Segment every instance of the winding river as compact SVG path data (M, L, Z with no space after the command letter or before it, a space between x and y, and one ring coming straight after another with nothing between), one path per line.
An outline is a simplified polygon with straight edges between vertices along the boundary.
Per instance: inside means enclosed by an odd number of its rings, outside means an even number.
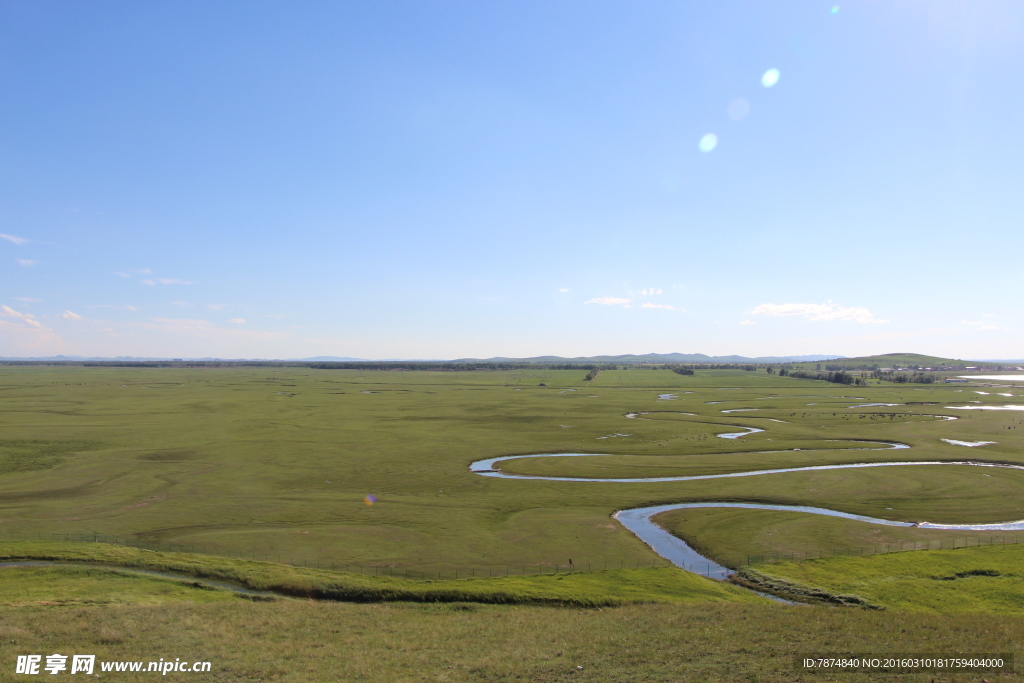
M709 501L671 504L621 510L612 516L661 556L682 569L718 579L726 579L733 571L700 554L682 540L656 524L651 518L664 512L692 508L735 508L808 513L889 526L968 531L1024 531L1024 520L987 524L942 524L926 522L903 522L876 518L816 507L807 506ZM499 464L506 461L529 458L608 457L612 454L574 453L548 453L497 457L475 461L468 468L477 475L504 479L617 483L654 483L747 477L794 472L884 467L943 466L964 466L1024 470L1024 465L970 461L910 461L876 462L782 468L705 475L634 478L597 478L509 474L501 471ZM894 442L863 441L880 447L845 449L815 449L834 451L908 449L909 445ZM750 431L732 434L718 434L724 438L736 438L761 429L741 427ZM636 417L644 413L630 413L625 417Z

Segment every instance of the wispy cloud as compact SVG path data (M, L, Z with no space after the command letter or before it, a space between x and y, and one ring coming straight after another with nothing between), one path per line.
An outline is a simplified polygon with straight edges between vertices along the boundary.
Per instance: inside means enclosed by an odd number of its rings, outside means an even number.
M39 264L39 260L25 259L16 259L17 263L24 267L30 267Z
M640 290L640 296L650 296L663 294L663 290L658 288L650 288L648 289L644 289Z
M164 285L190 285L195 283L192 281L187 281L178 279L168 278L158 278L157 282Z
M48 327L39 322L32 314L22 313L4 305L0 305L0 337L4 338L5 344L12 344L11 348L37 353L42 351L61 352L70 350L68 345Z
M148 268L143 268L141 269L135 268L131 269L127 269L126 271L116 271L115 274L123 278L129 278L135 275L142 275L151 274L152 270Z
M980 330L1000 330L1005 329L1000 327L989 322L980 322L964 321L960 321L961 325L973 326Z
M8 241L20 246L30 241L29 239L13 235L0 233L0 239Z
M266 314L265 317L275 319L283 319L288 317L287 315L283 314Z
M631 299L612 297L596 297L585 302L585 304L614 305L622 305L631 303Z
M27 303L40 302L41 300L35 298L27 297L14 297L14 301L15 300Z
M134 306L130 305L95 304L97 305L86 305L85 308L92 309L104 308L115 309L123 309L131 311L135 311L139 310Z
M739 322L739 325L756 325L756 322L748 320L744 320Z
M228 304L207 304L207 308L211 310L218 310L216 311L222 310L228 306Z
M681 311L686 310L667 304L658 304L646 302L639 307L647 309L657 309L676 310Z
M570 290L567 288L560 288L559 291L561 293L568 293Z
M843 307L829 301L821 304L795 303L778 304L770 303L762 304L754 308L751 313L757 315L782 316L789 316L800 315L812 321L842 321L855 322L860 324L879 323L888 323L888 320L875 318L869 309L862 307Z
M0 305L0 316L16 320L25 326L37 329L46 329L44 325L35 320L35 316L31 314L23 313L17 311L5 305Z
M65 319L75 321L82 320L82 316L79 315L69 310L65 310L61 317Z
M243 324L247 321L243 318L233 318L228 320L229 323L236 324Z

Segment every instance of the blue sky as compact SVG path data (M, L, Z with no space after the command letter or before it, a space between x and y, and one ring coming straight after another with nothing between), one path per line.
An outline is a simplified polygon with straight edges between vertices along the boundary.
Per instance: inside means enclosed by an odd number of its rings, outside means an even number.
M1008 0L625 2L566 1L366 2L0 1L0 355L280 357L324 356L431 358L667 352L758 355L911 351L962 358L1020 358L1022 219L1024 215L1024 3ZM763 76L774 68L779 80L767 88Z

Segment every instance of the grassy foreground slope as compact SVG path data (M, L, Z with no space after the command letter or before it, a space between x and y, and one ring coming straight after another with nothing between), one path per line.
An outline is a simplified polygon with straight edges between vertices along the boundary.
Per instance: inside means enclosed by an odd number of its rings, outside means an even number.
M1024 617L981 614L948 615L746 604L641 605L596 609L460 604L330 603L289 599L272 602L179 603L152 606L0 607L0 632L7 653L93 653L101 660L154 661L162 657L212 662L212 673L200 676L206 682L314 683L344 681L388 682L555 683L570 681L641 683L692 681L783 683L807 681L950 683L1019 681L1018 674L807 674L795 671L794 656L818 653L1018 653L1024 638ZM199 674L168 674L168 680L199 680ZM135 680L124 674L112 680Z
M1024 610L1024 546L1013 545L899 553L869 557L842 557L762 565L756 568L766 574L809 586L823 588L832 593L852 593L889 608L940 613L977 612L1023 614Z
M225 581L257 591L272 591L281 595L334 600L359 601L472 602L506 604L548 604L593 607L636 603L737 602L761 602L765 600L748 591L671 567L644 569L624 569L553 575L515 576L453 580L420 580L381 576L371 576L185 553L166 553L94 543L0 542L0 562L34 560L91 564L98 568L103 566L175 573L182 576ZM60 594L59 584L54 584L54 592Z

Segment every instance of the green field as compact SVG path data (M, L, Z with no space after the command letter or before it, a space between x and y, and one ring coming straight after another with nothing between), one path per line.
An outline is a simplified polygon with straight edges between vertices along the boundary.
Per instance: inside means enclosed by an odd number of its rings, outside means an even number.
M605 371L588 387L581 371L429 372L314 370L307 368L204 368L2 367L0 371L0 515L6 532L46 535L88 532L209 552L248 553L254 558L431 570L457 567L646 561L652 552L608 517L617 509L671 501L732 499L811 504L883 518L945 522L988 522L1024 518L1023 472L947 467L792 473L733 480L640 484L497 480L473 475L466 467L476 459L513 454L572 452L609 453L616 457L520 460L502 466L508 471L551 475L658 476L862 461L983 459L1023 463L1021 413L946 410L968 399L994 404L1013 400L957 385L855 387L734 370L702 371L692 377L651 370ZM691 528L672 526L684 537L691 532L712 555L738 553L727 527L716 539L716 512L709 511ZM803 550L819 532L822 544L862 544L863 529L840 532L832 520L812 519L791 546ZM750 539L791 523L773 512L732 512ZM910 450L861 450L864 439L907 443ZM734 440L714 437L738 425L767 430ZM939 438L999 443L972 449L947 444ZM628 411L694 412L693 417L664 412L626 419ZM870 401L902 406L849 408ZM678 400L658 400L657 394L672 392ZM367 494L377 496L376 505L363 504ZM750 412L722 413L735 408L757 408ZM930 415L957 415L955 422Z
M759 565L762 571L832 591L854 592L888 609L880 613L765 604L751 593L668 568L648 569L661 559L610 516L619 509L671 502L726 500L812 505L893 520L962 523L1024 519L1024 471L932 466L784 473L745 478L663 483L578 482L487 478L467 470L475 459L538 453L592 453L595 457L522 459L501 464L507 473L600 478L674 476L857 462L981 460L1024 464L1022 412L951 410L947 406L1015 403L1018 390L940 384L845 386L738 370L698 371L692 376L647 369L607 370L588 383L585 369L442 372L319 370L303 367L152 368L0 366L0 556L100 562L104 567L7 568L2 614L20 650L52 624L57 608L101 610L117 632L149 609L154 625L150 635L105 646L107 651L152 650L162 636L185 642L195 634L168 635L176 619L209 619L230 631L251 618L359 649L351 664L359 675L316 678L281 666L258 640L237 633L210 641L230 665L221 680L241 680L248 666L268 680L678 680L683 660L673 628L699 643L686 668L723 680L797 680L787 656L824 647L815 629L825 624L843 635L825 645L925 651L938 629L951 646L1003 652L1019 641L1023 585L1007 567L953 581L928 573L930 552ZM663 514L658 522L726 566L742 566L751 555L815 556L836 549L892 549L900 544L1013 542L1012 532L973 533L890 527L789 512L704 508ZM285 598L264 605L182 580L118 573L117 566L178 569L188 574L339 599L456 601L451 608L329 605ZM410 640L391 654L359 640L359 620L394 619ZM506 644L517 638L521 660L505 664L455 645L468 628ZM56 543L67 534L179 551L138 557L147 551L93 543ZM575 659L602 662L603 675L567 666L553 654L556 644ZM986 613L988 631L937 613ZM1005 565L1023 546L953 550L961 556L1002 550ZM528 603L621 606L583 612ZM766 430L737 439L717 438L739 426ZM942 439L997 442L977 449L947 444ZM789 634L786 647L773 646L764 629ZM519 607L481 605L455 610L465 602L523 602ZM884 585L897 560L915 566ZM772 663L762 671L742 662L742 653ZM336 673L306 643L303 656ZM728 678L713 660L715 651L732 663ZM316 615L328 615L339 623L309 627ZM747 640L712 646L711 635ZM820 573L848 561L830 582ZM593 629L592 640L573 627L577 621ZM894 451L864 441L910 445ZM927 587L941 580L942 597ZM452 656L428 654L447 646Z

